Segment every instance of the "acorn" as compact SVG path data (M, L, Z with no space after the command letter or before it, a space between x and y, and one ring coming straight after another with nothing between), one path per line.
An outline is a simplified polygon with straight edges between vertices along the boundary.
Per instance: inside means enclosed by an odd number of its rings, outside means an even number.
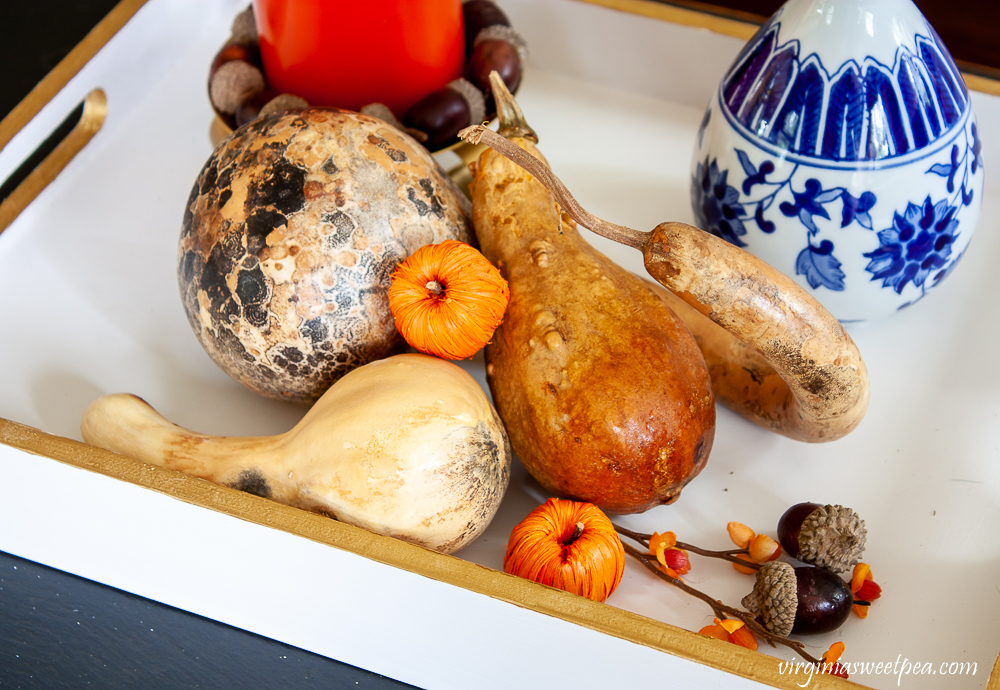
M258 37L252 5L248 5L245 9L235 16L231 26L231 40L235 42L256 44L258 41Z
M859 562L865 549L867 533L864 521L852 510L839 505L822 505L815 503L801 503L788 508L778 521L777 532L780 543L788 555L803 562L826 568L836 573L846 573Z
M254 43L235 42L231 41L221 48L214 57L209 70L209 82L214 77L220 67L226 63L235 60L241 60L250 64L260 69L261 65L259 53L259 49Z
M528 49L526 40L514 29L510 26L494 25L481 30L474 40L473 51L476 45L482 42L493 40L505 42L509 44L516 50L521 61L524 62L528 56Z
M755 584L753 590L741 600L742 605L757 617L758 621L769 631L784 638L790 634L793 627L798 603L797 590L797 580L793 567L784 561L772 561L765 564L757 571Z
M360 110L361 113L380 119L400 130L405 132L421 143L425 143L428 137L426 133L420 130L412 128L408 128L400 122L390 108L382 102L374 102L363 106Z
M496 109L489 77L492 71L497 71L508 90L514 93L520 84L523 66L528 56L526 41L511 26L495 25L481 30L475 39L471 54L466 64L465 73L467 79L482 91L485 97L486 112L492 117Z
M810 566L794 567L784 561L772 561L761 567L757 573L754 588L740 603L753 614L765 629L781 637L786 637L791 634L823 634L837 629L845 623L852 609L853 599L850 589L842 579L825 568Z
M266 88L266 83L260 70L246 62L238 59L224 63L215 73L210 83L209 89L211 101L217 110L226 115L234 115L239 104L245 99L253 94Z

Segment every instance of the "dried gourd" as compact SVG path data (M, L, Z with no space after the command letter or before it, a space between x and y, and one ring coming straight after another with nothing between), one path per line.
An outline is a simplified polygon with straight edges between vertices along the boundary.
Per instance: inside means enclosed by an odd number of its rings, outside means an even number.
M286 504L329 515L344 522L445 553L452 553L474 540L493 519L509 481L511 452L505 430L482 388L470 375L453 363L423 354L404 354L380 360L351 371L332 386L293 428L282 434L265 437L231 437L202 435L170 423L138 397L121 393L102 397L88 407L80 425L85 442L146 462L256 494Z
M467 200L423 146L398 129L376 118L339 109L316 107L263 116L237 130L214 150L198 177L185 210L177 266L182 302L192 329L207 353L227 374L263 396L310 404L350 369L406 349L394 325L387 298L390 277L397 264L420 246L449 239L472 241Z
M684 223L666 221L647 233L604 221L583 209L548 167L521 138L507 138L478 125L462 131L464 140L485 144L513 162L553 194L553 202L577 222L600 235L642 251L647 272L673 294L667 297L694 333L709 364L713 387L720 400L761 426L798 440L817 442L838 439L853 430L862 421L869 402L869 378L859 350L841 324L818 301L787 276L747 252L719 238ZM492 81L496 98L517 105L498 79Z
M715 406L708 372L698 346L686 327L642 279L622 268L588 244L548 190L536 178L503 156L487 149L475 164L472 177L473 222L482 253L498 267L510 286L511 296L503 322L485 349L488 383L517 455L531 474L551 493L594 504L608 513L633 513L676 500L682 488L704 467L714 440ZM497 101L500 119L500 137L539 156L534 137L502 82Z

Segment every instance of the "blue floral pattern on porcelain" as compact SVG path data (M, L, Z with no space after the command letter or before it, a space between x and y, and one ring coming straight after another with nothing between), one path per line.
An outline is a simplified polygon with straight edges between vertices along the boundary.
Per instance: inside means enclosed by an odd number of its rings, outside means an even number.
M748 250L800 281L842 321L880 318L918 300L950 274L967 247L978 218L983 182L981 144L967 88L947 49L909 0L791 0L774 15L741 51L704 115L693 161L691 196L697 226ZM894 30L882 29L875 13L885 13ZM911 32L900 40L900 26ZM861 26L862 40L851 37Z

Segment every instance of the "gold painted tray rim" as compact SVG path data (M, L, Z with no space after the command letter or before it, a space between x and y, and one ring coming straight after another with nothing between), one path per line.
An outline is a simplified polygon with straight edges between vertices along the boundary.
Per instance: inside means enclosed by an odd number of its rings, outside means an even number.
M777 688L798 688L795 675L779 673L780 659L729 644L725 644L669 624L491 569L453 556L448 556L339 522L328 517L295 508L91 446L69 438L53 435L20 423L0 418L0 444L161 493L180 501L301 537L393 567L538 612L555 618ZM810 686L818 688L866 687L831 676L816 676Z

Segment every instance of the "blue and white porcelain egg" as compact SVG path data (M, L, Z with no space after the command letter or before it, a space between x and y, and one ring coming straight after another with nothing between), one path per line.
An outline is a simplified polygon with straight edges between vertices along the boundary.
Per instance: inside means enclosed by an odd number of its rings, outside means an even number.
M917 301L949 275L967 249L979 216L984 176L977 126L964 80L936 33L910 0L789 0L742 49L704 113L692 162L692 202L698 226L750 251L801 283L842 322L881 318Z

